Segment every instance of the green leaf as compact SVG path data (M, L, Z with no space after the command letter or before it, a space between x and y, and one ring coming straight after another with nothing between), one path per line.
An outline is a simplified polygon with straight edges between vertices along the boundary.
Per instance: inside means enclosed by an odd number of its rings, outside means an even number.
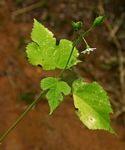
M73 85L73 95L75 108L77 109L77 114L80 119L85 125L87 127L90 129L103 129L108 131L112 133L114 133L113 129L111 128L110 123L109 113L113 112L107 95L103 88L97 83L95 82L91 83L87 83L83 82L80 80L76 80Z
M48 90L47 94L46 95L46 99L47 97L50 108L50 113L51 115L53 111L58 107L60 103L63 99L63 97L62 92L65 95L69 95L71 91L71 89L69 85L65 82L64 81L60 81L58 78L48 77L49 78L42 79L40 85L43 90Z
M27 45L26 51L29 62L33 65L40 65L42 66L44 70L53 70L57 68L60 69L64 69L69 57L73 44L71 41L64 39L60 40L60 41L59 45L56 45L56 40L53 36L53 33L51 32L36 20L34 20L34 26L31 34L32 42ZM67 69L71 67L79 62L77 59L78 55L78 51L75 47L74 50L74 51L67 67Z

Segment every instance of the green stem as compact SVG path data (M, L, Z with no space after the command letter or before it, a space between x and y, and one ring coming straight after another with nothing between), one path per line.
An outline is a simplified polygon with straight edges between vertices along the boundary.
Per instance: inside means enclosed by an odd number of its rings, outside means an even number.
M41 97L46 91L43 92L43 90L38 96L37 98L36 96L36 98L27 108L17 119L8 129L1 137L0 140L0 144L2 144L5 139L11 131L15 128L16 128L16 127L20 122L29 112L39 101ZM80 33L79 37L73 42L73 46L72 48L66 64L64 68L60 74L59 77L60 77L67 68L68 65L72 55L75 47L81 42L82 38L86 36L93 28L93 26L86 31L87 32L81 33Z
M17 119L8 129L1 137L0 140L0 144L2 144L5 139L8 135L20 122L28 113L33 107L34 106L38 103L41 97L45 92L42 91L36 98L27 108Z
M85 41L86 48L89 48L90 47L87 42L85 38L83 37L82 36L84 43Z
M74 44L72 48L69 56L66 64L64 68L61 72L59 76L61 76L63 74L67 67L69 63L71 57L75 47Z
M77 46L83 39L87 34L93 30L93 26L91 26L87 31L83 32L81 32L76 42L75 46Z
M62 76L62 75L67 68L68 65L74 50L74 49L82 40L91 30L92 32L93 26L91 26L86 32L80 33L79 37L73 42L73 45L69 56L66 64L64 68L61 72L59 76L59 77Z

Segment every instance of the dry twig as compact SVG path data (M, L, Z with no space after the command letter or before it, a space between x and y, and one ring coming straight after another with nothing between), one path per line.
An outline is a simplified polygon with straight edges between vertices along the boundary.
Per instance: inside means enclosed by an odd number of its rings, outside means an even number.
M17 16L31 11L44 5L46 1L44 0L42 1L41 1L37 3L31 5L17 10L12 13L12 18L15 18Z
M116 35L117 32L122 24L125 17L125 14L122 14L120 19L118 23L114 26L114 27L113 29L110 22L106 17L105 24L110 34L110 36L112 40L112 41L115 45L117 49L117 53L119 66L119 76L120 84L121 92L121 96L120 103L124 105L125 105L125 96L124 92L125 90L125 86L124 75L125 77L124 70L124 61L122 49L121 45ZM105 13L103 5L103 2L100 0L99 3L98 8L101 14L104 14Z

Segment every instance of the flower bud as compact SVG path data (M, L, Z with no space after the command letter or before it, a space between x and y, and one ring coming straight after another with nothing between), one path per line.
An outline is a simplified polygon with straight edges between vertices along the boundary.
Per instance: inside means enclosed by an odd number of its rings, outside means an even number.
M76 32L80 30L82 26L82 22L80 21L76 22L72 21L72 26L74 31L76 31Z
M96 17L93 23L94 28L95 27L101 25L104 21L104 16L100 16Z

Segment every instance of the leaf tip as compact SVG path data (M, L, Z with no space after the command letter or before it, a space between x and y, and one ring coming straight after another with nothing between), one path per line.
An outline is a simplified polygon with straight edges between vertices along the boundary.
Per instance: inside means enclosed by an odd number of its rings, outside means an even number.
M33 20L35 24L36 23L38 22L37 19L34 18Z
M50 110L49 115L52 115L55 109L51 108L51 107L50 105Z
M52 111L51 112L50 110L49 115L52 115Z
M117 134L112 128L112 126L109 130L110 133L116 136L117 136Z

